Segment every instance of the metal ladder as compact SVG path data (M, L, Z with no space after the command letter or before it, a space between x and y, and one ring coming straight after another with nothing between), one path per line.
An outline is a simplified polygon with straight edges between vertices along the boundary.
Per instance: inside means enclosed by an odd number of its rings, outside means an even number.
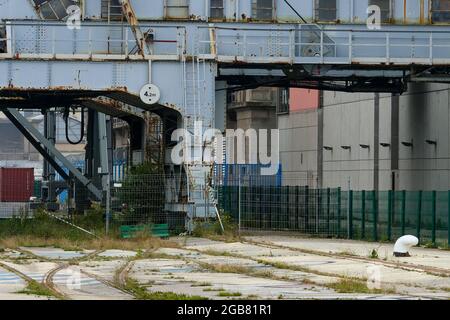
M211 168L204 165L185 165L185 169L189 186L188 201L192 206L193 212L191 212L191 218L203 218L207 219L212 217L211 212L213 212L213 216L215 216L219 223L223 232L224 232L224 228L220 214L218 202L214 193L215 193L210 182L211 178L207 171Z

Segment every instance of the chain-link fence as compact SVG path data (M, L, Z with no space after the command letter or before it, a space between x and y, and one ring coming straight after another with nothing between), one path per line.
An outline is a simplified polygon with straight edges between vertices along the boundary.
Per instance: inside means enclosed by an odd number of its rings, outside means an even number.
M184 187L176 182L172 176L161 174L129 174L119 183L114 183L111 190L111 226L116 229L122 226L139 225L146 225L150 226L164 224L171 233L180 233L185 231L185 225L186 213L175 209L184 202Z
M312 187L308 178L287 178L280 175L264 176L246 168L226 171L222 168L216 168L212 179L214 189L210 190L208 185L199 185L200 191L211 198L206 202L216 205L222 214L228 214L244 230L289 231L312 236L371 240L375 241L394 240L403 234L412 234L418 236L422 244L441 244L450 242L449 224L450 218L450 191L349 191L338 188L320 189ZM189 217L195 217L195 197L191 193L199 191L188 184L184 174L151 174L127 173L121 180L111 184L109 219L106 218L106 199L98 205L103 225L108 220L111 232L118 232L122 226L151 225L165 225L171 234L184 233L189 223ZM85 187L75 185L73 198L74 203L67 202L75 213L82 214L91 209L93 204ZM0 217L5 218L21 215L25 212L33 214L29 204L4 203L0 207ZM101 181L93 182L101 188Z
M218 202L222 211L230 215L240 226L244 230L290 231L321 237L334 237L380 241L388 241L393 240L404 234L412 234L417 236L423 244L450 244L449 222L450 218L450 192L424 191L344 191L339 188L335 189L314 189L304 185L293 185L284 181L279 185L267 185L247 182L256 180L243 177L238 185L221 185L217 187Z

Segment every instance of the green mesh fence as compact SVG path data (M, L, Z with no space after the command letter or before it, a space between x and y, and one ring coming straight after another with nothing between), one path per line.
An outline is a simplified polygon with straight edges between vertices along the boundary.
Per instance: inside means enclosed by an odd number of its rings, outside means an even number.
M242 229L255 230L275 230L294 231L307 234L325 237L333 237L379 241L393 241L402 235L409 234L417 236L422 244L446 245L450 243L449 225L450 215L449 203L450 199L450 192L422 191L343 191L339 189L314 189L298 186L233 186L221 186L218 191L220 208L234 219L240 222Z

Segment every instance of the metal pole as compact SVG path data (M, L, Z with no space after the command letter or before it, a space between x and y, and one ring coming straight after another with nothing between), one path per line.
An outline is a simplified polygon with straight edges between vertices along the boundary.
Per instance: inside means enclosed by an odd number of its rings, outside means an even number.
M351 184L350 177L348 177L348 189L347 208L347 236L349 240L351 235L350 236L351 230L350 232L351 224L351 209L352 211L351 204L351 196L352 198L351 189Z
M433 245L436 244L436 195L437 197L436 191L432 191L432 241Z
M105 230L107 235L109 234L110 224L111 208L111 194L110 179L109 174L105 177L107 177L106 186L107 190L106 188L106 223Z
M447 243L450 248L450 191L448 191L447 200L448 210L447 227Z
M362 196L361 211L361 238L364 239L365 237L365 219L366 221L365 212L366 211L365 204L365 190L363 190L362 193L361 198Z
M422 191L419 191L418 198L418 206L417 219L417 223L416 230L417 238L419 239L419 243L420 243L421 225L421 220L422 202Z
M393 198L393 192L394 191L390 190L388 192L388 221L387 236L389 241L391 240L392 230L392 216Z
M349 200L348 207L348 239L352 239L353 237L353 191L349 190L349 197L348 202Z
M340 236L341 226L341 188L339 187L337 191L337 234L338 238Z
M241 176L239 171L238 193L238 233L240 237L241 231Z
M331 194L330 189L331 188L327 188L327 236L331 235L330 234L330 192Z
M402 199L401 216L401 226L402 230L401 234L404 235L405 233L406 225L406 192L404 189L402 192Z
M377 204L377 192L374 190L372 193L372 197L373 197L372 201L372 205L373 223L373 237L374 241L377 241L378 239L378 218L378 214L377 209L378 211Z

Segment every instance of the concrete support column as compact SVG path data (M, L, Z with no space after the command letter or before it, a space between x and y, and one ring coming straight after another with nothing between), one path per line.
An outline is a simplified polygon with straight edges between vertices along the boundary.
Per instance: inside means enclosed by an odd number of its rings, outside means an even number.
M47 184L46 192L43 192L42 194L44 198L43 200L47 202L56 202L56 191L54 185L56 175L55 170L45 158L44 160L43 177ZM47 111L44 116L44 137L51 142L53 146L56 144L56 115L55 111Z
M236 107L232 109L236 112L236 125L237 129L241 129L245 131L249 129L255 129L259 142L259 130L264 129L269 130L269 135L271 129L277 129L276 110L275 106L248 106ZM250 147L247 139L243 146L234 145L234 160L237 161L236 157L238 152L245 152L245 157L246 163L250 163L251 157L249 153ZM253 157L258 157L258 150L252 150L252 153L257 153ZM269 138L267 147L269 151L271 147ZM241 149L245 147L245 151ZM241 150L238 150L239 146Z
M380 97L379 93L375 93L374 96L374 157L373 184L373 190L378 191L379 189L379 146L380 148L379 132L380 124L379 126L380 114Z
M399 108L400 96L394 93L391 98L391 143L390 141L391 147L391 166L392 176L391 189L396 190L399 184L398 180L399 160Z
M323 91L320 91L319 95L318 116L318 124L317 128L318 132L317 158L317 185L318 189L323 187L323 150L324 144L323 146L324 126L324 121L323 98Z

